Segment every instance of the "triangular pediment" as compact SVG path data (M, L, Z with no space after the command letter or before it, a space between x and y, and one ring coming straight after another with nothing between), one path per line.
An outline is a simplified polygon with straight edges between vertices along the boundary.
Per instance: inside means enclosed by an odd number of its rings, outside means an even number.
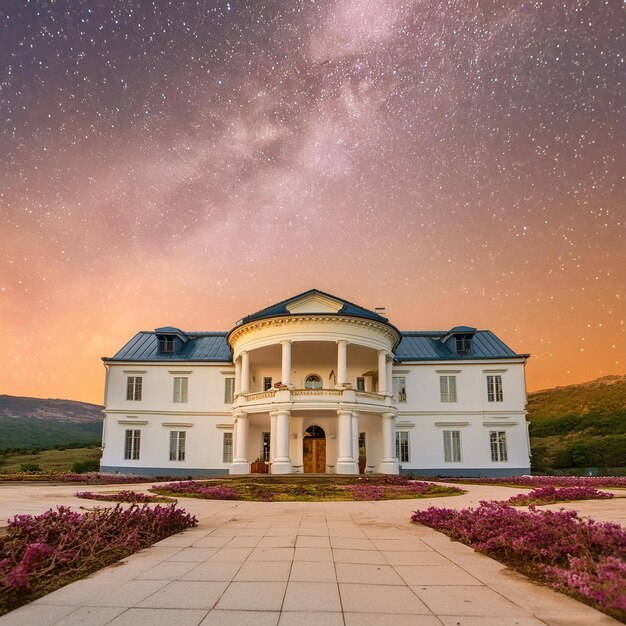
M329 313L331 314L336 313L342 309L344 305L342 301L329 297L320 293L312 293L295 299L284 306L292 314Z

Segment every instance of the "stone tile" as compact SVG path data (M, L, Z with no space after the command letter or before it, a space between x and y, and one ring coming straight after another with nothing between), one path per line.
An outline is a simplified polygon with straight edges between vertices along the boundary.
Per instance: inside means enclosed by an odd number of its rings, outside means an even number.
M396 586L340 583L339 588L344 612L367 613L375 613L425 615L429 615L432 613L423 602L415 596L407 586Z
M231 548L225 547L219 550L209 558L209 561L214 562L242 562L246 560L254 549L250 547Z
M178 562L166 561L159 563L153 567L137 575L135 579L142 580L167 580L171 581L176 580L197 566L197 563L185 561L186 562Z
M425 586L432 585L482 585L481 581L475 578L459 567L455 565L438 565L434 566L420 565L397 565L393 567L406 583L408 585L421 585Z
M234 579L237 581L263 581L284 582L288 580L292 563L288 561L274 561L270 562L256 561L248 561L243 564Z
M127 557L126 561L132 561L144 559L151 560L166 560L182 550L180 546L152 546Z
M147 608L198 609L211 609L228 586L229 582L189 581L176 581L170 583L137 605Z
M283 611L320 612L318 611L329 612L342 611L337 584L333 582L297 582L289 581L286 592L282 609Z
M330 541L329 537L325 536L298 536L296 540L296 548L330 548Z
M256 536L238 536L234 537L228 542L227 547L231 548L242 547L256 547L262 539L262 537Z
M144 626L148 624L151 626L198 626L206 615L206 610L176 609L158 608L160 609L148 608L131 608L110 622L110 626Z
M387 561L381 552L370 550L359 550L335 549L333 551L334 561L337 563L354 563L375 564L388 565Z
M76 606L56 606L36 605L30 604L17 609L1 617L0 618L0 625L5 626L48 626L55 623L60 624L59 620L70 614L76 610Z
M333 555L330 548L315 548L297 547L295 550L294 561L333 561Z
M545 626L545 622L539 620L533 617L511 617L501 616L497 617L473 616L440 616L439 619L445 626ZM563 622L563 626L570 626L571 622ZM587 626L589 626L589 622L586 622Z
M88 602L89 606L130 607L137 605L150 596L168 584L167 581L159 580L132 580L111 591L93 595Z
M390 565L409 565L438 566L451 565L450 561L440 554L434 551L421 551L409 552L385 551L381 553Z
M199 565L193 563L194 568L184 575L180 577L181 580L198 581L232 581L237 573L241 566L241 562L226 562L208 561Z
M392 567L385 565L337 563L336 566L337 580L341 583L357 583L387 585L404 585L405 583Z
M248 560L255 561L292 561L294 554L294 548L262 548L256 547L251 553Z
M372 540L375 547L382 551L399 551L403 552L412 551L432 551L432 548L419 539L415 538L416 539L376 539Z
M264 548L269 547L271 548L282 547L293 548L296 544L296 538L295 534L287 534L284 536L266 536L260 539L258 546Z
M373 542L369 539L363 538L355 538L337 537L331 536L330 540L332 548L337 549L369 550L374 550L376 549Z
M232 582L222 596L215 608L226 610L269 611L277 611L281 609L287 583L283 582Z
M231 541L235 537L227 536L217 536L213 534L197 540L192 544L195 547L212 547L219 548L223 547Z
M128 609L117 607L81 607L70 614L63 617L57 622L54 623L60 626L104 626L108 624L116 617ZM33 622L33 624L38 624L41 622Z
M310 582L336 582L335 564L332 562L319 562L293 561L289 581Z
M205 533L200 536L191 534L184 533L170 536L152 545L157 547L164 546L170 546L187 547L193 545L197 541L202 538L206 535Z
M206 560L217 552L219 548L197 547L193 546L193 547L184 548L166 560L173 562L179 561L184 562L184 561L191 562L201 562Z
M259 611L249 611L223 610L215 609L210 611L206 618L202 621L200 626L276 626L279 618L279 612Z
M441 623L437 617L430 615L406 615L374 613L367 614L361 613L344 613L345 625L348 626L441 626Z
M316 612L312 613L306 612L283 612L280 617L279 626L344 626L343 614L339 612Z
M507 617L528 616L527 612L487 587L471 586L410 586L414 593L437 615L482 616Z

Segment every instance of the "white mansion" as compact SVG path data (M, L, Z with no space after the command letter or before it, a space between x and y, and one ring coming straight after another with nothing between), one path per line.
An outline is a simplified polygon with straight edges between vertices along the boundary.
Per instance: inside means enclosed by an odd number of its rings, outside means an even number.
M382 308L372 311L317 290L311 290L241 319L230 332L186 332L170 326L136 334L115 356L103 359L106 370L102 471L134 473L152 476L204 476L268 471L273 474L305 472L355 474L360 471L392 474L409 471L420 476L490 476L524 474L530 471L524 366L529 355L515 353L491 332L460 326L444 331L400 331L388 321Z

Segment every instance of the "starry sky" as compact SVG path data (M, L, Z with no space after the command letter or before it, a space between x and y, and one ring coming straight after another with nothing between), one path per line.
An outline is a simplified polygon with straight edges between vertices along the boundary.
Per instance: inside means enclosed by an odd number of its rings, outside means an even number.
M526 372L529 390L574 383L626 371L624 152L624 13L620 0L215 0L3 0L0 4L0 322L3 338L0 365L0 393L102 402L104 376L100 356L111 356L137 331L171 324L187 330L229 330L241 316L314 287L370 308L385 306L392 322L404 330L445 329L462 324L491 329L516 351L533 353Z

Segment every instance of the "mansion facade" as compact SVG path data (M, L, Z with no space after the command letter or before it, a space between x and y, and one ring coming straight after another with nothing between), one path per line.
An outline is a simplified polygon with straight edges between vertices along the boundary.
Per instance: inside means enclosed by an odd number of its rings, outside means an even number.
M419 476L504 476L530 473L530 453L526 414L525 364L529 355L515 353L491 332L460 325L447 331L399 331L387 318L383 309L372 311L317 290L311 290L242 318L230 332L186 332L170 326L136 334L114 357L103 358L106 371L102 471L140 474L150 476L206 476L266 471L273 474L308 473L413 473Z

